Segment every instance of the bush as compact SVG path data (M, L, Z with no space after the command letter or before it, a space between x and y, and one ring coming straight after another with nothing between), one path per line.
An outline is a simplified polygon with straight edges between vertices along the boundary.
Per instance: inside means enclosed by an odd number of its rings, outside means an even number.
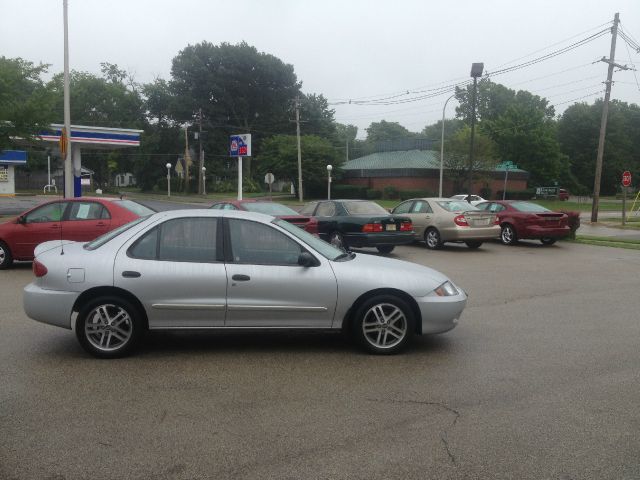
M480 196L485 199L491 199L492 197L492 190L488 187L482 187L480 191Z
M415 198L432 197L437 197L437 194L426 190L405 190L400 193L400 199L404 201Z
M380 190L368 189L366 191L366 198L371 200L380 199L382 198L382 193Z
M390 185L384 187L383 192L383 198L388 199L398 199L399 197L399 193L398 189L394 186Z
M341 199L361 199L366 198L367 187L353 185L334 185L332 188L332 198Z
M569 238L574 239L576 238L576 232L580 225L580 212L576 211L564 211L564 210L560 212L567 214L568 218L568 224L571 230L571 234Z

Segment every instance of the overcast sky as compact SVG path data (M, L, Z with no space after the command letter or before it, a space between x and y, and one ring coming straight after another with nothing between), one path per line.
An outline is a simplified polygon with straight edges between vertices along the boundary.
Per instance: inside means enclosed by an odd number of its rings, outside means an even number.
M215 44L246 42L293 65L305 93L323 94L331 103L394 96L394 102L422 95L414 92L468 80L472 62L485 62L485 72L494 72L507 66L523 63L569 45L610 26L615 13L619 12L623 30L640 42L640 0L562 0L546 1L490 0L421 1L247 0L221 1L209 0L69 0L70 68L99 74L101 62L112 62L133 73L138 82L148 82L157 77L169 79L172 58L185 46L206 40ZM609 54L611 35L607 34L587 44L557 57L513 72L494 76L493 80L515 89L525 89L549 99L559 114L576 99L590 103L602 95L607 66L597 60ZM52 64L51 73L63 70L63 0L0 0L0 55ZM371 122L383 120L399 122L413 132L440 119L448 93L424 100L388 105L334 105L338 122L358 125L360 139ZM615 72L612 98L640 104L640 72L624 71ZM616 62L640 65L640 56L618 38ZM447 108L447 118L454 116L453 100Z

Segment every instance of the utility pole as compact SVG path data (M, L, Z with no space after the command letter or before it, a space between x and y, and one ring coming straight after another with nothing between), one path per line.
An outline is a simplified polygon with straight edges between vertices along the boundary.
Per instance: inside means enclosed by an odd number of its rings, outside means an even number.
M202 110L200 107L199 111L199 115L198 119L199 125L199 132L198 136L199 144L199 162L198 173L203 172L204 162L204 158L202 146ZM198 185L198 194L203 194L203 184L199 180Z
M303 193L302 176L301 153L300 127L299 106L299 96L296 96L295 102L296 120L297 143L298 177L298 193L299 201L303 203Z
M615 51L619 20L619 13L616 13L614 17L610 54L609 59L604 57L600 60L609 64L607 79L605 83L606 87L602 113L599 140L597 153L596 168L594 180L593 198L591 218L592 223L597 222L598 216L599 201L604 147L609 105L612 83L612 77L615 66L625 71L629 69L626 65L620 65L615 63Z
M61 134L62 140L65 144L63 153L64 161L64 198L74 198L75 180L73 173L72 156L70 141L71 134L70 125L70 87L69 64L68 29L68 0L63 0L63 7L64 41L64 91L63 95L64 123L63 129L64 135Z
M189 192L189 161L190 161L188 141L188 128L189 127L185 126L185 151L184 162L185 166L184 170L185 180L185 193L188 194Z
M347 137L346 142L346 160L348 163L349 159L349 140Z

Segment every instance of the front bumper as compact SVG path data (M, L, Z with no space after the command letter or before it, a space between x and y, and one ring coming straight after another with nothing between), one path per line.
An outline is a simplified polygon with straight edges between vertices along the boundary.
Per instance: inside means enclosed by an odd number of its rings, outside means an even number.
M393 233L353 233L345 234L344 238L349 247L373 247L381 245L406 245L414 242L416 238L414 232L395 232Z
M415 298L421 313L421 334L435 334L447 332L455 327L466 305L468 297L465 292L456 286L460 293L458 295L446 297L428 296Z
M23 305L25 313L32 319L40 322L65 328L71 330L71 322L72 308L79 296L79 292L72 292L43 289L33 282L25 287L23 293Z

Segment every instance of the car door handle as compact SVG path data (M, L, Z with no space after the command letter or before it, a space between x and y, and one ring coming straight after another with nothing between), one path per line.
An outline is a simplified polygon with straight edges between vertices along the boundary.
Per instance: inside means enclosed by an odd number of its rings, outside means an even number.
M123 271L122 274L123 277L128 278L136 278L141 277L141 273L140 272L132 271Z
M101 227L106 226L106 224L102 222L98 222L96 225L96 226Z
M251 278L247 275L241 274L236 274L232 276L232 280L237 281L249 281L250 279Z

